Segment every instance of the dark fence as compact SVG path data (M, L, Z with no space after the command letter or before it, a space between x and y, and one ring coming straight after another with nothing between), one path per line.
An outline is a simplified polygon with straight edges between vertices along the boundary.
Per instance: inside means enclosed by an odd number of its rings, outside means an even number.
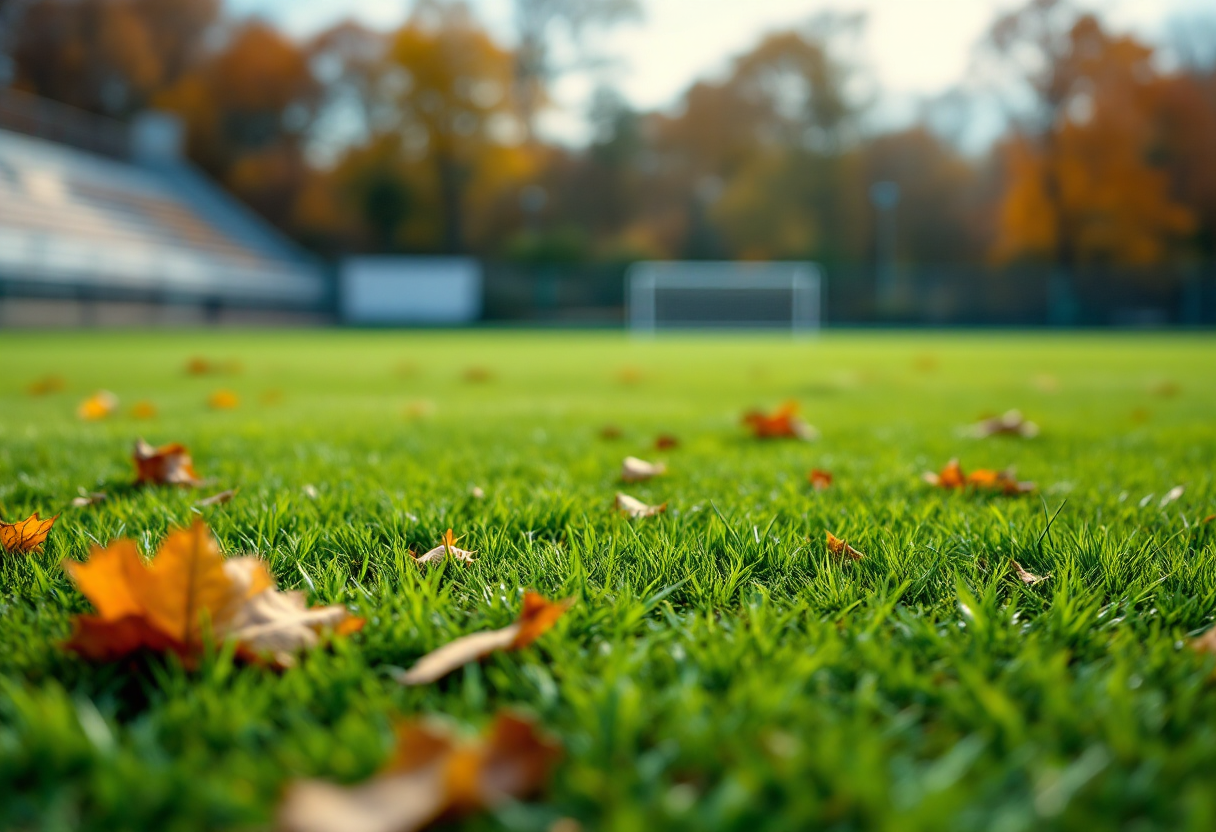
M878 297L875 268L869 265L824 266L824 321L825 325L1141 327L1216 325L1216 262L1143 268L1089 268L1071 271L1051 266L998 267L962 265L910 265L899 268L889 297ZM617 326L624 325L627 265L554 266L486 264L484 318L492 322L546 323L575 326Z

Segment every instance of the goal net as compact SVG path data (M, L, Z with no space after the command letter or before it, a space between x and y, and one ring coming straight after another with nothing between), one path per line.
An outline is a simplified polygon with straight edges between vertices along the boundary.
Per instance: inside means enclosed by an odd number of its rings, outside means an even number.
M796 333L816 330L820 324L820 271L814 264L794 262L727 262L655 261L635 263L628 274L627 317L630 328L635 332L652 333L660 329L716 328L721 329L788 329Z

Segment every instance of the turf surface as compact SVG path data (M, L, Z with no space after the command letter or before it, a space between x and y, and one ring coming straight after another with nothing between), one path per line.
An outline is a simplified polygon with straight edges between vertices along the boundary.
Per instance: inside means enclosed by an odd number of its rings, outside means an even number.
M1216 659L1186 646L1213 623L1216 599L1216 499L1216 342L1205 336L835 334L807 341L743 337L631 341L617 333L255 333L0 335L0 509L5 519L64 510L41 554L0 557L0 829L256 829L270 825L282 786L298 775L357 782L386 761L397 717L437 712L472 732L503 705L528 711L564 743L566 756L544 798L466 820L468 827L543 830L562 817L591 829L1209 830L1216 827ZM132 665L91 666L59 650L72 614L90 609L58 564L116 536L134 537L149 554L168 529L202 512L227 552L265 555L281 586L305 589L314 603L344 603L369 620L364 631L280 674L213 655L192 673L159 658ZM430 687L403 689L389 675L452 637L512 621L526 586L579 602L536 646L469 667ZM132 441L188 443L201 475L240 492L229 504L196 510L197 491L130 488ZM1040 491L1018 498L934 490L917 478L957 455L966 467L1017 467ZM743 410L793 398L824 435L818 443L754 442L737 425ZM670 474L625 491L671 507L666 516L631 522L610 511L621 459L628 453L669 462ZM1044 428L1039 439L962 439L957 430L978 416L1017 406ZM479 554L476 564L420 572L407 553L431 548L449 525ZM99 424L76 420L76 403L98 387L120 395L120 413ZM868 555L856 565L831 562L822 540L829 528ZM183 372L191 355L240 362L241 372L195 377ZM64 376L66 390L34 398L24 387L46 373ZM212 412L204 402L219 387L238 393L239 408ZM111 495L100 506L64 509L80 487ZM804 480L811 466L833 470L835 485L815 494ZM1050 580L1029 588L1011 577L1012 558ZM152 421L127 415L144 398L160 410ZM653 451L658 433L678 435L678 449ZM623 429L617 442L598 437L608 423Z

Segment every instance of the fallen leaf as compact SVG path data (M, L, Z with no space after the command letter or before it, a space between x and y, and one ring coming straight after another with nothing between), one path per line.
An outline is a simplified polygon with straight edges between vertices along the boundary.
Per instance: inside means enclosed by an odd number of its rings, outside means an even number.
M284 392L278 389L271 389L263 392L260 397L261 404L268 406L275 406L282 403L284 399Z
M516 622L500 630L484 631L459 638L425 655L409 670L396 675L398 682L407 685L429 684L465 665L501 650L516 650L524 648L549 629L573 602L573 598L552 602L529 590L525 595L520 616Z
M1150 385L1149 390L1154 394L1166 398L1171 398L1178 395L1181 391L1181 386L1176 382L1172 380L1158 380Z
M1184 492L1184 486L1179 485L1174 487L1164 495L1159 504L1159 508L1163 508L1170 503L1180 498Z
M859 561L864 558L864 554L851 546L843 539L837 537L829 531L826 531L826 540L828 551L840 561L846 557L854 561Z
M447 727L432 721L411 721L398 727L395 757L383 771L367 783L346 788L321 781L300 781L289 786L279 810L277 828L282 832L414 832L438 820L452 818L530 796L542 789L561 753L560 745L542 735L530 720L500 712L488 734L473 742L461 742Z
M938 365L938 358L931 354L922 354L915 357L913 361L913 368L921 372L931 372L937 369Z
M808 474L808 481L812 486L815 491L820 491L827 490L831 485L833 481L833 475L828 471L820 469L812 469Z
M478 486L472 486L470 490L470 496L476 499L480 500L485 498L485 493L483 489Z
M271 586L253 595L237 610L226 633L227 638L236 640L244 654L257 656L270 655L277 667L289 667L295 664L295 654L315 647L320 641L322 632L331 631L343 636L362 629L365 620L351 616L345 606L337 605L308 608L304 594L298 591L280 592ZM234 561L228 561L225 566L231 565Z
M939 473L927 472L921 475L924 481L932 485L943 488L962 488L967 482L957 458L952 458Z
M215 369L211 361L203 357L197 356L189 359L186 364L185 369L186 373L192 375L203 375L211 373Z
M1001 471L986 469L979 469L967 474L963 472L959 460L955 458L950 460L939 473L925 472L921 478L931 485L946 489L962 488L969 486L990 490L995 490L1007 495L1015 495L1033 492L1036 486L1033 482L1018 481L1012 469Z
M616 373L616 378L619 383L626 385L637 385L645 379L645 373L641 368L634 366L626 366L619 369Z
M435 409L434 404L428 401L417 401L409 403L406 407L404 413L407 418L418 419L431 415Z
M141 438L136 441L133 453L133 458L136 469L136 484L174 485L193 486L198 485L202 482L195 471L190 454L184 445L175 442L155 448Z
M102 390L95 393L80 404L77 410L78 417L87 421L97 421L105 418L115 411L119 403L116 395L108 391Z
M46 375L30 383L26 389L28 394L32 396L39 396L48 395L63 390L66 385L65 381L61 376L55 375Z
M1035 488L1035 483L1018 481L1012 469L1001 471L995 471L987 469L979 469L968 474L966 480L967 484L980 488L999 491L1007 495L1015 495L1033 492Z
M1033 585L1046 580L1052 575L1038 576L1028 571L1015 560L1011 562L1014 569L1015 573L1019 580L1028 585Z
M87 492L83 487L79 489L79 496L73 499L71 503L71 507L80 508L85 507L103 502L107 499L107 495L102 492Z
M132 418L141 419L151 419L156 417L158 412L156 406L152 403L146 400L137 402L132 406L131 413Z
M612 441L619 440L623 435L622 429L615 425L605 425L599 432L600 438L607 441Z
M1192 648L1201 652L1207 652L1216 654L1216 627L1208 630L1202 635L1192 640L1191 643Z
M237 489L228 489L205 498L195 503L195 507L208 507L229 502L237 494Z
M220 410L233 409L239 406L239 397L232 390L221 389L211 394L208 399L208 406L214 409Z
M1038 436L1040 432L1038 425L1025 419L1019 410L1014 409L1008 411L1001 416L985 419L971 426L965 433L976 438L985 438L998 435L1014 435L1026 438L1032 438Z
M94 615L76 615L73 620L73 632L65 648L96 661L116 660L141 649L176 653L188 667L196 663L209 635L218 640L235 639L240 653L250 658L268 651L279 664L290 663L292 651L314 646L322 628L346 633L362 625L341 607L306 609L302 595L278 593L263 561L248 556L224 560L213 537L200 519L189 528L174 530L166 537L150 565L143 563L133 540L119 540L104 548L94 547L87 562L64 560L63 567L97 611Z
M615 508L633 518L640 518L654 516L666 511L667 504L653 505L648 505L633 497L622 493L617 493L615 500Z
M670 434L660 434L656 439L655 444L655 448L660 451L673 449L679 446L680 443L678 438Z
M789 401L770 414L757 410L751 410L744 415L742 423L750 428L754 437L759 439L790 438L811 441L819 438L819 432L798 416L799 406L796 402Z
M1055 393L1059 391L1060 385L1059 381L1054 375L1042 373L1033 377L1032 382L1033 386L1043 393Z
M59 515L53 516L44 520L39 518L39 514L36 512L25 520L14 523L6 523L0 520L0 548L11 554L22 553L28 553L39 549L42 545Z
M305 484L301 489L306 497L312 500L317 500L319 497L319 491L313 484Z
M475 550L469 551L458 548L455 544L458 539L453 534L453 530L449 528L441 539L440 544L422 555L414 558L417 564L427 564L441 561L450 556L456 560L471 563L475 562L472 555L477 554Z
M623 481L629 483L640 482L665 473L667 469L664 463L650 463L635 457L629 456L624 459L620 476Z
M494 374L490 369L480 366L473 366L465 369L462 376L464 381L468 383L486 383L494 380Z

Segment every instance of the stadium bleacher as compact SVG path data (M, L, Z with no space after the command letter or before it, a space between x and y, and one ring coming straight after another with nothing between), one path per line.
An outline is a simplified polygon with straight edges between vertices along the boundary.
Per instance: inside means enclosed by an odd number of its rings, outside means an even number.
M86 122L94 117L4 90L0 104L0 326L255 322L305 323L327 319L332 311L332 287L323 267L189 166L164 139L168 122L161 116L150 116L145 136L138 123L127 135L128 153L109 142L104 153L68 144L62 136L114 135L123 128L110 123L91 133ZM64 121L77 121L75 130L64 133Z

